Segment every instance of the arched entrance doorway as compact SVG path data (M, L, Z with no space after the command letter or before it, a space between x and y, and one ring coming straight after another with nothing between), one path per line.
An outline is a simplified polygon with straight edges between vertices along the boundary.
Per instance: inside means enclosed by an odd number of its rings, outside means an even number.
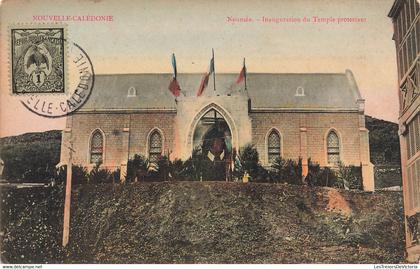
M232 155L232 133L224 117L216 110L212 108L205 113L198 121L193 134L193 149L200 149L201 153L201 171L203 180L227 180L230 176L230 167Z

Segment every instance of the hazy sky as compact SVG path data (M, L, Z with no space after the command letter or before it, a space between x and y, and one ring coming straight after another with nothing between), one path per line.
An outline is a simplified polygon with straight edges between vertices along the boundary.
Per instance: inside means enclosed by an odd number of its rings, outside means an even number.
M55 120L39 117L28 111L10 94L8 64L9 51L7 27L13 23L34 23L34 16L63 15L77 16L88 15L100 15L113 16L113 22L71 21L66 22L70 39L80 45L90 56L96 73L136 73L171 72L170 56L173 51L177 54L178 72L203 72L207 70L212 47L216 55L216 72L239 72L242 64L242 58L246 56L248 72L296 73L303 72L315 73L344 72L346 68L352 70L362 94L366 101L366 114L392 121L398 121L397 75L395 50L391 20L387 16L394 0L338 0L334 1L320 0L246 1L163 1L55 1L4 1L1 6L1 13L0 132L0 137L27 132L64 128L64 119ZM269 18L307 18L313 21L313 17L347 17L366 18L366 22L354 23L264 23L257 21L250 23L229 23L227 17L262 19L263 15Z

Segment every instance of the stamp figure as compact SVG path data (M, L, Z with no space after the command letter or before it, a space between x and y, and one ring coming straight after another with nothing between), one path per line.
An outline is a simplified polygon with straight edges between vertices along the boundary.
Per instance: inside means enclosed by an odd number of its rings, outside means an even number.
M18 94L61 93L65 93L64 38L64 28L39 28L37 29L11 29L12 71L12 94Z

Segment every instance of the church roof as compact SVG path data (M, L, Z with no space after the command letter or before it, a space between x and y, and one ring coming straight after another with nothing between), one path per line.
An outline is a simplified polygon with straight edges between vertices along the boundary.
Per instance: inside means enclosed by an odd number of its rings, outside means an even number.
M247 89L251 100L252 108L257 109L312 109L335 110L339 109L350 110L358 110L356 101L361 98L359 91L351 71L347 69L345 73L319 73L315 74L279 73L247 73ZM175 98L167 88L172 78L172 74L113 74L111 75L95 75L94 88L88 100L81 110L96 110L100 111L109 110L176 109ZM210 77L209 83L202 97L215 94L224 95L229 93L234 94L239 90L244 91L244 84L233 86L239 74L216 74L216 92L213 91L213 77ZM203 74L178 74L178 80L184 96L195 96ZM129 95L130 88L135 90L135 95ZM304 96L297 94L303 90Z

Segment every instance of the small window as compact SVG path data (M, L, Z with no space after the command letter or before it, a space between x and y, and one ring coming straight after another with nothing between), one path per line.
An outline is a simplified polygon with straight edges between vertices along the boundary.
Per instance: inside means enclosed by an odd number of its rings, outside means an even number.
M297 87L295 96L305 96L304 89L303 87Z
M91 139L90 148L90 163L95 164L99 164L103 162L103 137L102 133L98 130L96 130L92 135Z
M149 141L149 158L150 162L157 162L162 154L162 137L159 131L155 130L154 130L150 136Z
M127 98L128 97L134 97L138 94L136 94L136 89L134 87L130 87L128 90Z
M281 157L281 141L280 136L277 131L273 130L269 134L267 142L268 161L269 163L273 163L277 158Z
M339 138L335 131L330 131L330 132L327 137L327 150L328 160L328 164L334 165L338 165L338 164L340 161L340 145Z

